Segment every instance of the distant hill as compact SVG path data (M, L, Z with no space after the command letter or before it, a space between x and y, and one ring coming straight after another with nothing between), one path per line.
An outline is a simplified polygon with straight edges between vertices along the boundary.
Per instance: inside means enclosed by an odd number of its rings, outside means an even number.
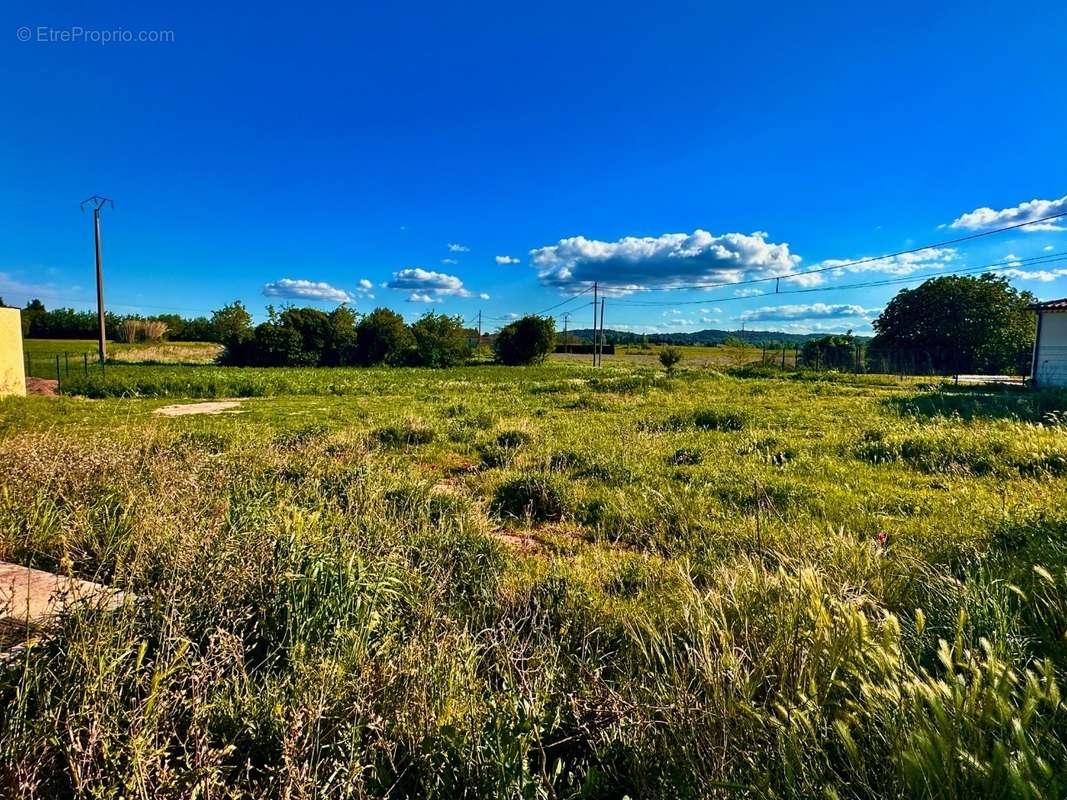
M715 329L709 329L693 332L661 333L652 333L644 334L605 329L604 333L607 342L618 344L638 344L644 341L653 344L719 345L729 337L741 339L754 345L773 342L781 344L799 345L809 340L824 337L826 333L799 334L778 331L740 330L731 331ZM591 341L593 334L592 329L575 329L567 332L581 340ZM870 337L856 336L857 341L866 342Z

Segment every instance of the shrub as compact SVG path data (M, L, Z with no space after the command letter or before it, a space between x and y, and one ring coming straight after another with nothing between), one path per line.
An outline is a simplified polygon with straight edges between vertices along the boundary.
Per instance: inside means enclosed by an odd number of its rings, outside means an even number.
M669 377L673 374L675 367L682 359L682 351L674 346L670 346L663 349L659 355L659 360L665 369Z
M535 364L543 361L554 345L555 337L554 319L530 315L505 326L497 335L493 345L496 358L499 362L510 366Z

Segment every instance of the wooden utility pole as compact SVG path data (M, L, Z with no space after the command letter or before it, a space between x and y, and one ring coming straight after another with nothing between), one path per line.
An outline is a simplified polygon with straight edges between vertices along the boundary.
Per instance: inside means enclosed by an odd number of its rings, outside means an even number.
M597 330L598 289L598 284L595 280L593 290L594 288L593 312L592 363L594 367L597 365L596 352Z
M599 326L600 334L598 358L597 359L598 366L602 365L602 356L605 342L604 325L604 309L606 302L605 298L600 300L600 321Z
M564 326L564 333L563 338L564 342L564 352L569 354L568 329L569 319L570 315L569 312L563 314Z
M102 249L100 223L100 210L105 205L110 205L114 208L113 203L109 198L98 196L93 196L81 202L81 208L83 212L87 204L92 206L93 210L95 249L96 281L99 331L98 340L99 359L102 365L106 360L106 324L103 294Z

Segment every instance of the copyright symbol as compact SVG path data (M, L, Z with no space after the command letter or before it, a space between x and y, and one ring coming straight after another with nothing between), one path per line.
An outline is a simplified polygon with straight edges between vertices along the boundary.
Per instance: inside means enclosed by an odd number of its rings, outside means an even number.
M17 39L22 42L26 42L30 40L32 33L30 28L26 26L22 26L17 29Z

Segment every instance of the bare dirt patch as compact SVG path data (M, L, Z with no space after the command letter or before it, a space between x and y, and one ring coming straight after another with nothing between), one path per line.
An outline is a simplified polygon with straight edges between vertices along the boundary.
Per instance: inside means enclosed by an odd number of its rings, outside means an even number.
M26 383L27 393L33 395L56 396L58 393L58 382L54 380L35 377L26 377Z
M229 411L240 407L242 401L234 400L171 405L158 408L154 413L165 416L171 417L202 414L217 414Z
M497 530L490 532L492 536L513 550L524 552L531 552L543 549L543 543L536 538L532 536L509 533Z

